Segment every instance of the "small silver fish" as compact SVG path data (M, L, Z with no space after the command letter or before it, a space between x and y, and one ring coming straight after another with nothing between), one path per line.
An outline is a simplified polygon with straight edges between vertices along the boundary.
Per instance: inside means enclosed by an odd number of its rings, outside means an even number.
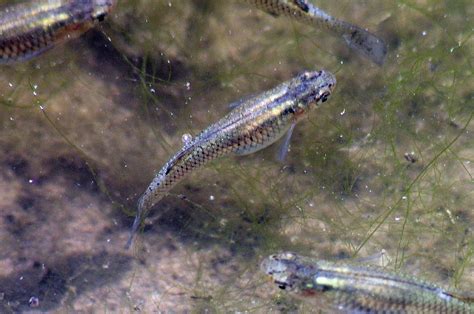
M324 29L339 37L342 37L348 46L360 54L378 65L383 65L387 52L387 48L383 40L371 33L359 27L333 17L324 11L316 7L306 0L241 0L275 16L283 15L309 25L312 25L320 29Z
M0 10L0 63L11 63L27 60L40 54L60 43L79 36L86 31L95 26L97 22L102 21L109 12L114 4L115 0L36 0L32 1L3 7Z
M180 180L197 168L216 158L228 155L246 155L262 149L273 143L283 136L286 132L291 133L296 123L312 109L327 101L336 85L336 79L332 74L326 71L307 71L283 83L272 89L254 97L236 102L232 111L216 123L210 126L193 139L186 135L187 139L182 149L169 160L156 175L151 183L139 200L137 213L127 245L129 247L137 230L149 209L162 199ZM289 139L288 135L285 144Z
M392 273L377 267L366 267L354 264L332 262L305 257L289 252L284 252L267 257L261 264L261 270L270 276L279 287L306 301L315 306L315 310L326 311L332 313L468 313L474 313L473 297L461 292L456 293L445 290L436 285L407 275Z

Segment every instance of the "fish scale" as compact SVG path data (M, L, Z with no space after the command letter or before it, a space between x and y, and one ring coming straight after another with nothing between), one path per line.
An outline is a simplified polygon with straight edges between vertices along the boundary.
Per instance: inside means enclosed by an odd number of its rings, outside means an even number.
M335 87L336 81L333 75L326 71L306 71L266 92L251 98L238 102L238 106L223 118L203 131L199 135L185 143L182 149L177 152L160 170L138 201L137 213L127 245L129 247L138 228L149 210L157 203L182 179L197 168L217 158L228 155L246 155L262 149L270 145L283 136L288 129L309 111L327 100Z

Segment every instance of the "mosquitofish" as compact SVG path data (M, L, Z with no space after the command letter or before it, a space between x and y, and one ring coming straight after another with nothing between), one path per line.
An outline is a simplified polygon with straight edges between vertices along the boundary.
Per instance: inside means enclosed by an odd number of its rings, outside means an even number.
M234 109L223 118L203 131L193 139L188 136L183 136L184 146L162 167L139 200L136 218L133 224L131 235L127 243L127 248L131 245L133 237L149 209L162 199L180 180L197 168L216 158L228 155L246 155L265 148L279 139L287 132L312 109L327 101L336 85L336 79L332 74L326 71L306 71L268 91L230 105Z
M10 63L27 60L41 54L55 45L76 37L93 27L97 22L102 21L112 8L115 0L36 0L32 1L3 7L0 10L0 63Z
M269 256L261 264L261 270L272 277L273 281L282 289L288 290L296 296L310 302L316 309L333 313L474 313L474 296L470 296L459 293L449 292L433 284L409 276L389 272L377 267L368 267L345 264L313 259L288 252Z
M324 11L316 7L306 0L240 0L253 5L259 9L275 16L283 15L303 23L315 26L320 29L324 29L337 36L342 37L348 46L363 56L380 66L384 63L387 52L387 48L383 40L371 33L359 27L333 17Z

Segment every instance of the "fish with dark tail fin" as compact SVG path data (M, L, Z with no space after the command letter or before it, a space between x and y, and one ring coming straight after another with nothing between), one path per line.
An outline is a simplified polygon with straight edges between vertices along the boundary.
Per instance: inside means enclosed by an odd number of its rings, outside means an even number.
M310 111L328 100L336 84L336 79L332 74L326 71L307 71L283 83L270 90L253 97L237 102L232 111L216 123L210 126L193 139L187 136L183 147L162 167L139 200L137 213L126 248L130 247L133 239L148 211L156 204L182 179L196 169L214 159L228 155L243 155L252 153L265 148L279 139L295 124Z
M316 7L306 0L240 0L246 3L251 4L264 11L275 16L282 15L303 23L314 26L320 29L324 29L337 36L342 38L349 47L378 65L383 65L387 52L387 47L383 40L375 35L359 27L333 17L324 11Z
M0 63L6 64L28 60L42 53L58 44L79 36L86 31L95 26L98 22L102 21L112 8L116 0L36 0L28 2L7 6L0 8Z

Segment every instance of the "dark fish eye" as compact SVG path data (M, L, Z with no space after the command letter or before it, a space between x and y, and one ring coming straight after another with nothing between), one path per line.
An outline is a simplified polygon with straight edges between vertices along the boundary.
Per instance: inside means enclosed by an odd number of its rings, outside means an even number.
M102 13L95 18L100 22L104 21L106 14L107 13Z
M278 287L283 290L287 289L286 288L286 285L282 284L281 283Z
M327 101L330 95L328 92L326 92L320 97L320 101L323 103Z

